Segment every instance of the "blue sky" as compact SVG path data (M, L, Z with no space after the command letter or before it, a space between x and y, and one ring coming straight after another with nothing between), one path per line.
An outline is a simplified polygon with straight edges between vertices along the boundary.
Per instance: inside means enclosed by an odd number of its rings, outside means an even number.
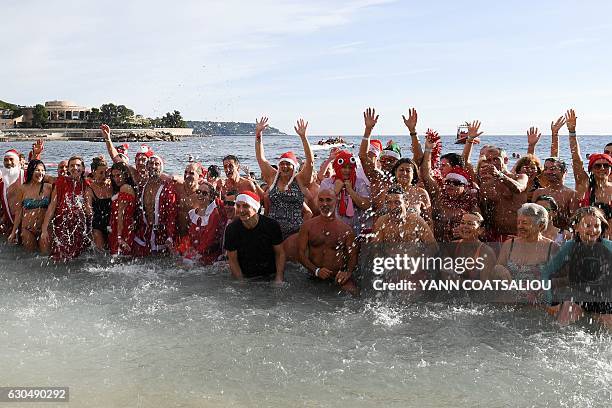
M166 1L100 2L3 0L2 5L1 99L29 105L52 99L66 99L91 107L107 102L122 103L147 116L157 116L177 108L187 120L252 121L259 115L269 115L271 125L289 132L299 116L310 121L310 134L360 134L363 128L362 112L367 105L377 108L381 117L375 133L389 135L406 132L400 115L415 106L419 113L419 131L432 127L444 134L453 134L459 121L480 119L487 134L523 134L530 125L549 133L550 122L571 106L577 110L579 133L612 134L612 1L543 1L539 2L346 0L342 1Z

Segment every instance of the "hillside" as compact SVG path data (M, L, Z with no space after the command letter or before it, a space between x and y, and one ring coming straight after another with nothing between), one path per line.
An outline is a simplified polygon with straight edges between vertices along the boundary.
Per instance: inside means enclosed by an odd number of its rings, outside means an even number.
M255 131L255 123L229 122L194 121L186 121L187 127L194 129L194 134L205 135L254 135ZM266 130L266 134L275 135L284 135L286 134L275 128L270 127Z

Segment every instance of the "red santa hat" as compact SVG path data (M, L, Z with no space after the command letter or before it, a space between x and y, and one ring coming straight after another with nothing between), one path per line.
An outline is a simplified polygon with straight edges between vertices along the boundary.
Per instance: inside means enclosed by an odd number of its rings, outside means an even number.
M4 157L11 157L15 158L18 162L20 160L19 153L16 149L11 149L6 151Z
M161 163L162 172L163 172L164 166L164 162L161 156L154 154L149 155L151 156L147 156L149 161L153 159L158 159Z
M123 154L125 155L127 152L129 148L129 144L128 143L124 143L116 147L116 149L118 153Z
M371 152L375 154L377 158L379 157L382 152L383 148L382 142L381 141L376 139L371 139L370 142L368 152Z
M236 197L235 202L237 203L242 202L246 203L250 206L257 212L258 212L261 206L259 197L256 193L249 191L243 191Z
M471 177L469 173L463 168L457 166L453 166L449 172L445 177L445 180L455 180L460 182L466 186L471 185Z
M607 161L612 167L612 158L610 155L603 153L596 153L590 155L589 158L588 170L589 172L593 169L592 168L596 161L603 160Z
M281 155L278 163L280 167L280 163L285 162L289 163L293 165L293 173L291 177L286 186L288 187L293 181L299 170L299 164L296 155L291 151L286 152ZM280 169L276 173L275 179L270 187L270 191L274 187L278 179L280 173Z
M142 144L139 148L138 152L136 153L136 157L138 157L140 155L144 155L148 158L151 158L154 154L153 150L148 146L146 144Z

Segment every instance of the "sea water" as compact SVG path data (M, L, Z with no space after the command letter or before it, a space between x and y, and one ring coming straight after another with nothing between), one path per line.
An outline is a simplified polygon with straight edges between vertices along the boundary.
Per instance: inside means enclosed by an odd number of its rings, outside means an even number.
M374 406L409 407L607 407L612 405L612 340L610 334L586 322L561 328L540 309L491 304L473 304L461 299L438 303L416 303L367 293L357 300L339 293L333 286L310 280L300 267L289 265L286 286L277 288L264 283L241 284L231 280L224 266L183 269L172 259L152 258L118 262L92 252L68 264L55 264L2 242L0 252L0 386L70 386L70 404L43 404L47 406L104 407L283 407L303 406L348 407ZM258 174L251 137L214 138L187 139L179 143L150 143L165 159L167 170L178 173L183 169L189 153L208 164L217 163L228 153L236 154ZM44 159L54 163L75 153L88 159L105 150L103 143L75 142L52 142L45 145ZM266 137L268 158L273 159L286 150L301 151L298 136ZM581 138L583 153L601 151L609 138ZM517 138L516 144L507 144L508 151L524 153L524 138ZM4 143L0 148L16 147L23 151L27 143ZM4 406L41 406L37 404L0 404Z

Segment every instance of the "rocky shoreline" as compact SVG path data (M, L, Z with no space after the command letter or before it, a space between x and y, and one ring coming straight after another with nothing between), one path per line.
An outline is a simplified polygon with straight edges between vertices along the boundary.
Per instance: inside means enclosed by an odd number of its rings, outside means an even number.
M0 141L6 142L19 141L29 141L37 139L42 139L51 141L88 141L99 142L104 140L101 132L97 129L12 129L8 130L0 131ZM180 128L182 129L131 129L113 130L112 136L114 142L152 142L156 141L167 142L174 142L181 141L183 137L189 137L193 136L192 129Z

